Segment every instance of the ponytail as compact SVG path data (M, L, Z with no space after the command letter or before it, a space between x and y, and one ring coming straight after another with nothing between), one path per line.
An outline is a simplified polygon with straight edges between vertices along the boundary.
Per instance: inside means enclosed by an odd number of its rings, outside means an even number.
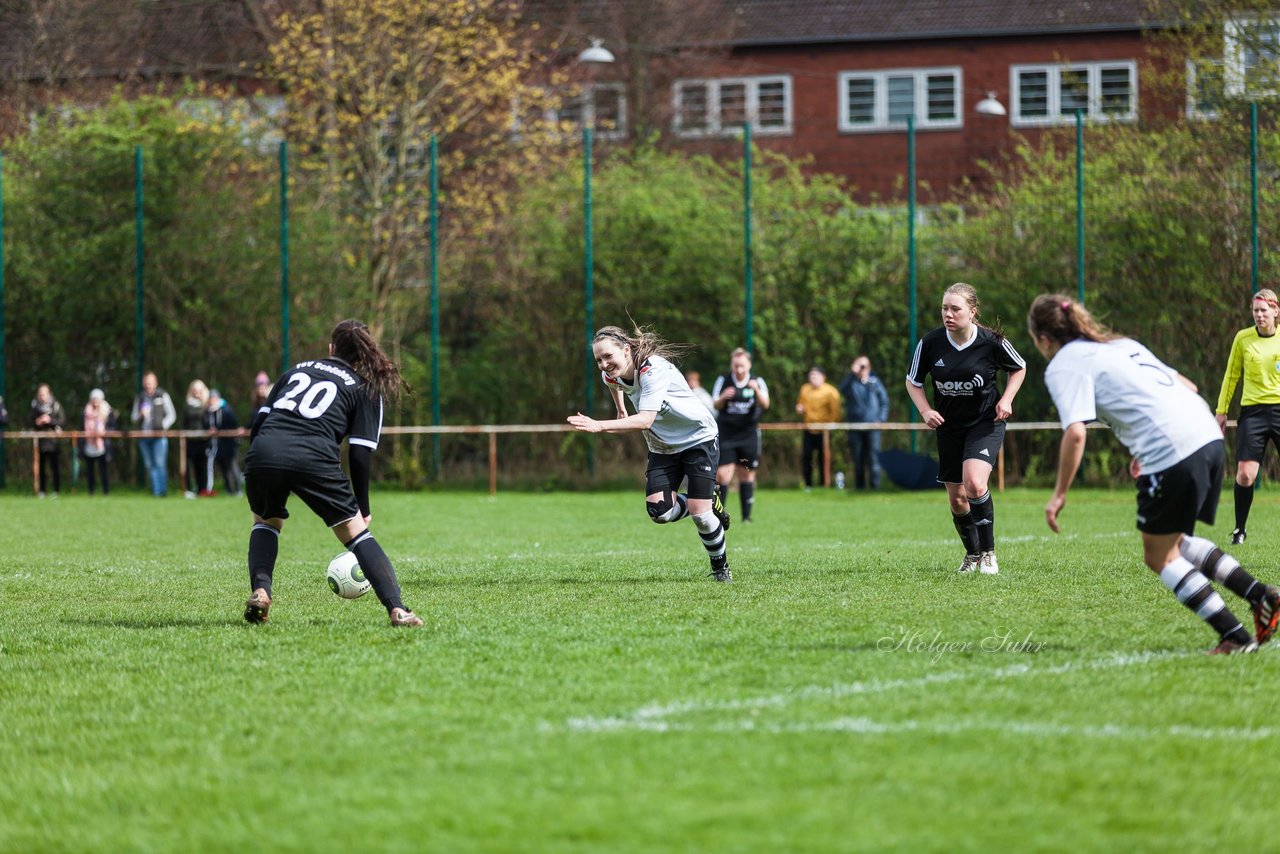
M1081 339L1097 342L1111 341L1121 337L1102 324L1080 303L1062 294L1043 294L1034 300L1027 316L1028 330L1033 337L1044 336L1060 346L1074 340Z

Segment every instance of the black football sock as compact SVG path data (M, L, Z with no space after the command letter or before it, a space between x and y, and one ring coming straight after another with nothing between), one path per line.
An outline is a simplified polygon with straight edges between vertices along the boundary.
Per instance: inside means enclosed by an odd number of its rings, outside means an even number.
M750 520L754 501L755 485L753 481L744 481L739 483L739 487L741 508L741 517L744 522Z
M723 566L727 561L725 537L725 532L718 518L711 512L691 516L699 533L700 538L713 566Z
M719 493L720 499L722 504L727 505L729 491L730 487L729 483L716 484L716 487Z
M388 557L371 533L367 529L345 544L346 548L353 553L379 600L389 612L394 608L404 608L396 575Z
M993 551L995 547L994 526L994 503L989 489L982 497L969 499L971 513L976 533L978 547L980 552Z
M1220 595L1214 590L1207 577L1196 569L1185 557L1178 556L1160 571L1160 579L1175 595L1177 599L1214 629L1222 639L1244 644L1251 642L1252 638L1240 622L1226 606Z
M978 555L979 551L977 538L972 510L960 515L953 514L953 522L968 555Z
M256 524L252 527L249 539L248 562L251 592L260 588L265 589L269 596L271 592L273 572L278 553L279 533L275 528L265 524Z
M1252 604L1258 602L1265 596L1266 588L1244 569L1234 557L1221 551L1210 541L1204 538L1189 535L1184 536L1180 544L1180 553L1205 576L1224 585L1228 590Z
M1241 531L1245 531L1254 495L1254 486L1244 486L1234 483L1234 499L1235 527Z

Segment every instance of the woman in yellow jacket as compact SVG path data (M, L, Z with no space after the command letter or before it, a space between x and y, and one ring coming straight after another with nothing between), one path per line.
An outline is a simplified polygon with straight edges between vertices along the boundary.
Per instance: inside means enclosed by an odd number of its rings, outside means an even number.
M795 412L803 417L804 425L839 422L841 414L842 402L838 389L826 382L825 372L819 366L813 366L808 373L808 383L801 388L797 399ZM822 431L805 430L803 434L802 451L802 471L805 489L810 489L813 484L813 458L816 454L819 458L818 479L823 482L828 466L827 454L830 448L824 448Z
M1244 544L1246 537L1246 525L1253 497L1253 490L1268 439L1280 450L1280 336L1276 335L1280 304L1274 291L1262 288L1252 299L1252 314L1255 325L1238 332L1233 342L1216 409L1218 425L1225 429L1227 414L1237 384L1242 380L1241 410L1238 422L1236 446L1237 469L1234 490L1236 526L1231 535L1231 544Z

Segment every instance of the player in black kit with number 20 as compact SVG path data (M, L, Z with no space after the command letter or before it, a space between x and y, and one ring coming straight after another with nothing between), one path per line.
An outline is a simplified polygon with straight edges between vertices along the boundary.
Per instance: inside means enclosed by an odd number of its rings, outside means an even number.
M954 523L966 550L958 571L965 574L977 569L984 574L998 574L995 549L993 500L987 485L1001 446L1013 401L1025 378L1025 362L1004 335L976 323L980 308L975 288L965 283L955 283L944 292L941 308L943 326L928 332L917 345L906 381L907 392L928 426L936 430L939 459L939 480L947 489ZM924 390L925 375L932 375L935 401L931 407ZM1002 395L996 385L997 370L1007 371L1006 389Z
M253 516L248 555L251 594L243 616L250 623L267 623L280 532L287 517L286 502L292 492L325 522L356 559L395 627L422 627L423 621L403 605L396 575L388 557L367 528L371 517L368 492L372 452L377 449L382 423L383 399L397 394L404 384L397 367L379 348L364 323L345 319L333 329L328 358L301 362L277 380L268 397L253 419L245 471L245 491ZM340 467L339 453L342 439L349 439L350 481Z

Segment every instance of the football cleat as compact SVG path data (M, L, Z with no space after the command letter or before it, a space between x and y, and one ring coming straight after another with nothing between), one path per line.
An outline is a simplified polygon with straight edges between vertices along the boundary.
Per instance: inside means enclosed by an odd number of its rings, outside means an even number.
M1216 647L1205 652L1206 655L1224 655L1252 653L1258 651L1258 643L1251 641L1247 643L1242 643L1223 638Z
M261 624L268 622L268 614L272 601L264 588L257 588L245 604L244 618L248 623Z
M727 562L719 566L712 566L712 570L709 574L716 582L725 583L731 583L733 579L730 567Z
M1240 545L1245 543L1247 535L1246 531L1242 528L1236 528L1231 532L1230 539L1230 543L1233 545Z
M1000 573L994 550L981 553L978 566L980 573L985 574L992 575Z
M389 615L390 619L390 623L392 627L423 627L424 621L412 612L404 608L396 607L391 610Z
M1274 636L1277 626L1280 621L1280 588L1268 585L1263 597L1258 602L1251 605L1254 619L1256 642L1258 646L1265 644Z
M966 554L961 564L958 569L959 573L965 574L973 572L978 567L981 556L977 554Z
M730 526L731 517L724 505L718 490L713 490L712 502L712 511L726 532Z

